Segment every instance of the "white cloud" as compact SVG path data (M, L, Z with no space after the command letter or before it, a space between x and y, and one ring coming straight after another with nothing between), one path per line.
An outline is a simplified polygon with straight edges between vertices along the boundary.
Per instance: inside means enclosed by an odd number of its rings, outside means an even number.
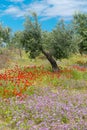
M35 12L39 15L42 15L42 11L43 13L45 9L46 10L48 8L48 4L47 6L44 2L35 2L31 4L27 6L26 5L26 10L30 10Z
M9 8L5 10L3 15L11 15L16 17L20 17L24 16L25 12L20 9L20 8L12 6L9 7Z
M46 0L44 1L48 4L48 8L44 11L43 16L54 17L60 16L63 17L69 17L70 16L71 17L74 13L76 11L82 11L86 10L84 11L87 12L87 8L85 6L85 9L84 8L85 5L87 5L87 1L85 0L84 1L78 0L79 1L73 0L60 0L62 1L54 0Z
M38 15L42 17L42 20L46 20L50 18L57 17L59 16L60 17L68 19L71 18L71 17L74 13L75 11L79 11L86 12L87 14L87 0L82 0L84 1L80 0L76 1L77 0L42 0L40 1L36 0L34 1L30 4L26 5L22 4L22 7L18 7L10 6L4 11L4 15L7 14L14 15L12 16L18 17L22 17L26 14L29 14L29 11L35 11ZM9 0L12 1L17 2L21 2L24 0Z

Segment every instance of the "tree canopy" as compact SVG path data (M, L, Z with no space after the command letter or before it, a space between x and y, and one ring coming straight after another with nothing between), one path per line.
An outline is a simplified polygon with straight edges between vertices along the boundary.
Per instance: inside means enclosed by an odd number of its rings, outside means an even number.
M81 54L83 53L87 53L87 14L81 13L76 13L73 18L74 28L76 32L77 35L78 33L79 41L79 50Z
M10 39L10 35L11 29L8 27L3 27L1 23L0 26L0 43L4 43L2 42L8 43Z
M63 20L59 21L55 28L52 32L46 32L41 30L41 26L39 24L37 15L34 13L32 17L27 17L24 26L25 24L25 27L23 33L23 40L22 42L24 47L27 53L28 51L31 58L33 58L37 57L41 52L45 55L49 62L51 63L53 70L59 70L59 68L58 67L55 59L59 59L68 57L71 53L75 52L76 43L74 41L73 43L74 32L70 26L71 25L65 25Z

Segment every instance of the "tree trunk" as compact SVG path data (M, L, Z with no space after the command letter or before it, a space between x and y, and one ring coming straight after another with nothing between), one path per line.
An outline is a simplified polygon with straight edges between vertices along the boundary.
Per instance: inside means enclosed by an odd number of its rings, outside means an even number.
M19 53L21 59L22 57L22 53L21 48L19 48Z
M51 54L42 49L41 49L43 54L44 54L50 63L52 67L53 72L58 72L60 70L55 60Z

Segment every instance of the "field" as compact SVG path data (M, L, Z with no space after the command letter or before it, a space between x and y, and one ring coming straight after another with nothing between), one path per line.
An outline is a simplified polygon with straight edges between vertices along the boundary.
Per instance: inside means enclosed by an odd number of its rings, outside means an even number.
M5 60L5 62L7 58L6 66L4 63L4 59L3 58L2 65L0 71L0 130L87 130L87 55L80 56L82 55L79 54L73 55L68 59L63 59L60 61L58 61L58 64L61 69L60 72L52 72L50 65L42 55L35 60L32 60L28 59L27 55L23 52L23 56L22 58L18 57L18 53L12 52L11 57L9 57L9 53Z

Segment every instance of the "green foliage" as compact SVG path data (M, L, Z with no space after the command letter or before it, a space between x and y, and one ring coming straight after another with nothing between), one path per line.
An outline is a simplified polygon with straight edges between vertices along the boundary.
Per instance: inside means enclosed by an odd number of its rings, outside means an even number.
M29 53L31 58L34 58L38 56L40 52L41 37L41 30L40 26L38 22L37 15L34 13L33 12L33 17L32 18L26 17L26 20L24 25L25 27L23 34L24 34L23 37L22 42L24 47L26 51L27 52L31 52Z
M72 78L77 79L75 80L82 79L83 79L83 73L77 70L73 70L72 73Z
M33 86L29 86L31 87L27 88L27 91L24 93L28 95L33 95L35 92L35 87Z
M33 58L37 57L40 53L42 48L45 50L46 50L53 56L57 59L65 58L69 56L69 55L77 50L76 41L74 43L75 38L73 30L71 25L68 25L66 26L63 20L59 21L57 25L53 31L51 32L43 32L40 27L38 20L37 15L34 13L32 17L27 17L24 26L25 24L25 28L23 33L23 35L24 33L22 42L24 47L26 51L27 52L29 53L31 58Z
M73 20L74 26L76 33L77 35L78 33L79 41L79 50L81 54L83 53L87 53L87 14L79 13L78 13L74 15L74 19Z
M77 80L81 80L82 79L87 80L87 72L82 72L77 70L73 70L72 73L72 78Z
M34 118L34 120L37 125L41 123L42 121L43 123L43 119L41 118Z
M62 122L66 124L69 123L69 119L65 116L63 116L61 120Z
M76 41L75 43L73 39L75 39L74 32L72 28L72 25L65 25L64 21L62 20L60 21L59 22L55 28L52 33L53 34L53 38L51 42L52 42L52 46L51 44L52 48L54 57L58 59L65 58L66 58L71 54L77 51L77 46Z
M1 23L0 26L0 43L4 43L2 42L8 43L10 39L10 35L11 29L8 27L3 27Z
M11 41L9 45L10 47L13 46L14 48L18 48L19 50L19 54L22 59L22 48L23 50L22 42L23 32L19 31L17 31L17 33L16 31L11 39Z
M12 38L12 43L16 46L14 47L21 48L22 48L21 40L23 36L23 33L20 31L16 31L18 32L15 32L13 37Z

